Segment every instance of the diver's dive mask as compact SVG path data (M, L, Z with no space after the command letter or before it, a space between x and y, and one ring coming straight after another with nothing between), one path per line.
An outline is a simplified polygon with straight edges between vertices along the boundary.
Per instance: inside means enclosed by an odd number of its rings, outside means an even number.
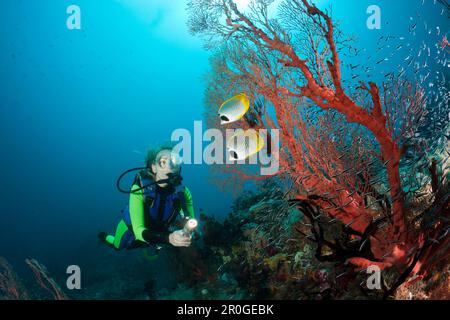
M157 157L156 162L159 166L160 168L169 172L170 173L178 173L181 169L182 160L180 156L173 152L171 152L167 154L163 154Z
M141 187L132 191L121 188L120 183L123 177L129 173L135 171L146 171L144 172L152 171L156 174L150 166L134 168L127 170L120 175L116 182L117 189L123 193L129 194L138 192L152 185L159 184L169 184L175 187L181 184L182 179L181 174L181 157L177 154L168 150L163 150L157 157L152 166L157 165L161 170L160 174L161 178L157 181L155 181L147 185Z
M182 161L181 157L177 154L170 151L165 150L159 153L155 161L155 174L157 178L157 183L163 186L167 183L173 186L177 186L181 184L182 177L181 176L181 167Z

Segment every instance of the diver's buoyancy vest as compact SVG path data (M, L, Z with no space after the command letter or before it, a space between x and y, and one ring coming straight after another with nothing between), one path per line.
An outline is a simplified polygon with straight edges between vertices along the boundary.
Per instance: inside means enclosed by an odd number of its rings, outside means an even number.
M153 184L154 180L149 177L144 177L138 174L135 179L134 183L141 187L148 186L143 189L144 205L144 209L145 215L144 219L146 227L153 230L162 230L168 228L173 221L177 219L182 207L182 203L184 196L184 185L180 185L175 187L168 186L173 189L169 192L165 192L158 191L159 187L155 184ZM129 204L122 210L123 218L127 225L132 226L129 208Z

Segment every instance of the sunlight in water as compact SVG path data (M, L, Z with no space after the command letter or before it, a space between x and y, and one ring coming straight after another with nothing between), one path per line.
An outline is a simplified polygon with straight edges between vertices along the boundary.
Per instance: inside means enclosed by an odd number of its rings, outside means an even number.
M249 6L250 2L250 0L234 0L234 1L236 4L239 10L244 10Z

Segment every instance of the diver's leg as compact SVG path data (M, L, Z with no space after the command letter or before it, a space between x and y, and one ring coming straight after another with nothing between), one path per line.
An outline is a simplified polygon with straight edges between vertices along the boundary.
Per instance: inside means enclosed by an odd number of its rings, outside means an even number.
M129 229L125 221L121 220L117 226L116 229L115 235L108 235L104 233L100 234L99 235L106 244L109 245L117 250L120 250L126 247L130 240L133 236L132 232Z

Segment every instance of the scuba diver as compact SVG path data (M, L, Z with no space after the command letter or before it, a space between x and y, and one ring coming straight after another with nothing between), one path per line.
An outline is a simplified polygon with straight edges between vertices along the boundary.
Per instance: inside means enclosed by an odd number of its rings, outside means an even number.
M189 247L191 243L192 233L197 226L193 206L192 196L189 189L181 184L181 160L177 154L173 153L171 147L163 147L157 150L149 150L146 159L146 167L142 168L131 169L122 174L117 182L117 186L121 192L130 193L129 204L122 210L123 218L118 224L114 236L101 231L98 236L102 242L117 250L130 249L153 246L159 249L160 245L168 243L176 247ZM136 175L130 191L121 190L119 184L122 177L128 172L143 169Z

